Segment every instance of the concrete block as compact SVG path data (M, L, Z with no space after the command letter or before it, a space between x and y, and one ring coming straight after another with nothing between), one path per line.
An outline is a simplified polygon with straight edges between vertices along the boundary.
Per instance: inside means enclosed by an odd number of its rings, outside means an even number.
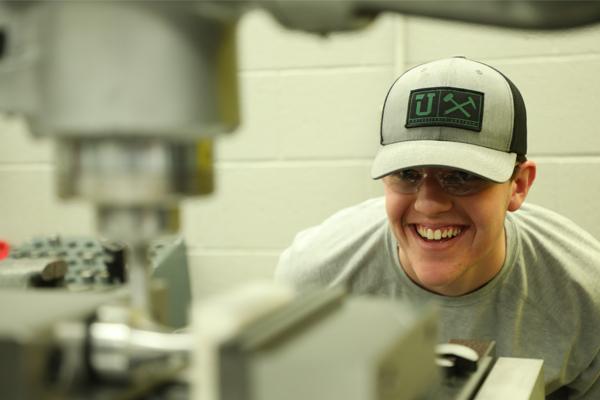
M499 62L493 64L509 77L520 89L524 98L528 112L528 129L529 153L537 155L551 154L553 155L596 154L600 153L600 137L597 133L597 93L600 86L600 77L597 72L600 68L600 55L585 57L565 57L526 62Z
M31 135L23 118L4 114L0 114L0 143L3 143L0 147L0 164L7 163L47 162L52 160L52 148L51 144L47 138L35 138Z
M293 31L283 27L267 12L259 10L247 13L241 20L238 29L239 63L242 70L270 69L280 69L318 67L391 64L393 59L392 51L393 45L393 24L394 16L382 16L363 30L337 33L333 33L327 36L321 36L299 31Z
M188 253L191 277L192 295L196 300L225 291L255 280L271 280L279 257L279 252L267 252L213 251L208 251L192 248Z
M271 249L280 249L288 246L298 231L321 222L325 218L339 209L352 205L370 197L373 183L369 176L370 162L358 162L288 163L259 165L248 163L219 167L217 172L218 190L213 196L186 202L183 211L183 231L190 246L206 248Z
M0 208L1 212L0 225L0 236L12 243L19 243L30 239L35 236L55 234L76 235L94 235L94 215L89 205L80 202L59 200L55 195L51 166L25 166L1 167L0 172L0 184L2 188L2 196L0 196Z
M369 198L380 197L384 195L383 184L381 180L373 180L371 179L367 184L367 197Z
M561 158L538 158L538 175L527 201L547 207L571 219L598 239L600 239L600 210L594 200L600 198L600 157L579 158L575 157Z
M536 31L511 29L432 19L410 17L406 21L406 54L407 62L412 64L419 63L442 57L461 55L476 59L496 59L513 58L600 53L600 26L596 25L568 30L554 31Z
M379 122L382 104L393 77L391 67L377 68L342 69L258 74L244 74L242 81L242 124L239 130L231 135L218 138L216 155L219 160L314 159L373 157L379 142Z

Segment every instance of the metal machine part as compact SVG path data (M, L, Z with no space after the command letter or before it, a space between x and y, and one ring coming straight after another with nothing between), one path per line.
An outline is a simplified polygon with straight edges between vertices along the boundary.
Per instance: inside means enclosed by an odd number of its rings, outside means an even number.
M0 261L0 288L14 288L45 287L60 286L64 280L67 270L67 263L59 259L45 258L43 259L30 259L20 260L12 259Z
M237 84L237 69L235 57L235 23L239 13L223 12L208 15L198 12L195 2L150 1L135 2L110 1L86 2L34 1L18 3L6 2L2 3L3 31L6 47L0 62L0 109L24 114L33 133L56 138L58 193L63 197L82 197L97 205L98 228L103 236L125 243L130 247L133 307L150 318L152 312L149 297L149 261L144 257L152 240L162 235L176 233L179 227L178 201L181 197L210 193L213 187L212 168L212 138L219 133L231 131L238 125Z
M153 399L160 400L329 399L336 398L370 400L404 399L417 400L484 400L498 398L516 400L543 400L542 360L493 358L493 344L480 353L476 371L444 377L435 365L436 329L436 310L427 307L421 308L391 300L364 297L350 298L337 289L316 292L294 298L289 288L262 286L250 291L242 288L220 298L218 302L197 304L195 322L204 327L199 335L196 330L175 332L133 328L125 291L85 292L0 290L0 311L4 317L0 322L0 382L3 398L19 400L76 400ZM207 391L212 372L219 391ZM10 309L14 303L22 304L18 313L11 313ZM194 373L185 370L193 359ZM212 352L217 357L207 364Z
M37 237L29 241L13 246L8 258L0 262L0 288L27 288L52 286L74 292L89 291L103 291L118 288L127 283L126 264L126 246L122 243L86 237L64 237L57 234L45 237ZM148 259L152 268L147 279L154 281L153 302L154 316L160 324L175 328L184 327L188 322L188 312L191 301L190 281L185 242L181 237L169 236L153 240L147 255L143 255L144 259Z
M473 400L477 394L479 389L494 366L495 360L495 342L483 342L471 340L451 340L449 344L438 345L436 351L439 361L441 356L443 356L442 360L448 360L448 355L454 362L445 365L438 362L444 375L441 385L435 389L431 397L432 399ZM457 351L451 347L458 346L465 347L471 350L475 355L476 360L473 362L473 356L468 353L465 361L463 351Z
M126 246L122 243L114 241L104 240L100 242L103 249L107 256L105 260L106 271L109 277L109 281L113 283L117 282L126 283L127 277L125 267L125 258Z
M572 28L600 22L600 6L597 2L582 0L558 0L549 2L533 0L491 0L475 4L468 0L353 0L324 2L317 0L296 1L292 0L248 0L247 3L266 9L283 25L289 28L320 34L328 34L332 32L354 30L364 27L381 13L390 12L480 24L511 28L545 30Z
M443 356L442 360L447 360L448 355L455 360L452 364L441 367L444 373L442 384L433 391L428 399L435 400L490 400L494 399L529 400L544 400L543 360L503 357L496 357L495 350L495 341L485 341L454 339L450 343L439 345L436 350L438 357Z
M511 28L547 30L571 28L600 22L600 4L594 1L576 0L539 1L535 0L491 0L475 4L468 0L355 0L328 2L321 2L317 0L300 1L286 0L260 0L255 1L269 11L285 26L289 28L324 34L334 31L353 30L364 26L375 17L384 12L391 12Z
M474 400L514 399L525 400L544 400L545 396L543 366L543 360L501 357L496 360L493 368L488 375L485 381L479 389L477 395Z
M71 292L51 290L22 290L5 288L0 291L0 355L0 372L0 384L3 398L25 400L61 398L58 387L52 384L58 378L55 374L59 371L60 358L56 350L57 341L53 337L53 328L62 321L84 321L97 307L110 301L124 297L126 293L117 291L105 292ZM77 357L81 357L84 352L79 352ZM81 372L86 372L82 367Z
M116 249L116 243L105 243L112 250L108 250L100 241L91 238L79 237L62 237L57 235L45 237L38 237L22 244L14 245L7 260L0 262L0 285L7 287L13 287L1 277L5 269L4 262L37 263L49 257L60 261L66 265L63 281L58 286L63 286L72 290L76 290L109 288L124 282L125 259L121 257L119 260L119 253Z
M89 356L87 362L95 378L107 382L125 383L137 390L154 387L165 380L171 379L189 364L189 358L192 346L192 337L190 333L184 331L178 332L164 329L160 330L154 327L147 329L132 328L131 311L126 305L105 305L97 310L94 320L87 326L87 342L89 346Z
M182 196L190 196L210 193L213 189L212 158L212 141L205 139L200 139L193 143L164 140L157 138L126 137L104 137L79 139L69 138L59 140L57 148L58 174L58 187L60 195L64 197L76 196L86 198L104 206L151 206L157 204L177 204L177 200Z
M44 292L27 296L31 305L33 300L37 310L30 308L25 316L20 316L18 320L25 322L21 332L14 331L14 326L4 333L3 329L16 324L10 320L0 326L0 347L3 351L12 350L15 359L4 359L3 368L13 361L18 367L3 385L3 394L16 394L9 399L90 399L94 400L121 399L138 399L171 381L188 365L191 343L190 334L169 331L145 330L131 328L131 308L124 302L127 298L125 290L99 293L82 292L73 294ZM27 292L0 292L0 299L16 300ZM33 312L39 313L41 307L55 320L35 319ZM69 300L77 300L77 304L70 304ZM16 334L20 335L15 342Z
M371 298L348 298L338 288L301 296L284 306L245 324L224 321L223 311L213 312L214 320L198 317L206 324L204 335L215 338L210 332L214 325L220 330L223 324L241 327L237 332L211 344L218 360L213 364L218 388L214 393L202 391L197 400L308 399L416 399L429 393L436 385L438 375L434 360L434 349L437 338L436 310L429 308L417 308L387 300ZM197 354L201 359L207 354Z
M129 303L128 289L121 280L108 281L86 278L103 276L109 266L115 267L114 261L123 263L123 247L113 242L105 242L83 237L62 237L56 236L40 237L13 247L9 258L0 262L0 299L3 318L0 324L0 368L3 372L0 382L3 398L19 400L40 399L137 399L145 393L160 389L165 396L177 374L188 365L190 334L175 331L187 325L187 313L190 302L189 280L184 241L180 238L163 238L152 243L149 258L153 267L153 275L162 285L153 285L152 300L158 304L152 308L162 312L152 323L143 325ZM39 281L60 279L55 288L38 289ZM125 265L120 265L117 270L122 272ZM156 397L163 400L171 397Z
M201 335L196 335L195 362L197 369L192 378L200 387L193 392L193 400L308 399L329 399L336 398L370 400L404 399L417 400L485 400L491 399L544 400L542 360L495 358L495 343L473 340L452 340L449 344L437 345L437 312L434 308L370 297L347 297L341 288L331 288L325 291L311 292L282 303L280 298L264 294L251 296L233 292L227 297L220 296L195 308L195 322L204 327ZM467 368L462 368L455 362L451 368L438 368L434 359L444 356L461 357L471 358ZM263 298L268 311L256 312L256 302ZM513 384L502 378L508 375ZM268 304L280 304L269 309Z
M189 316L192 300L190 270L188 263L185 241L179 237L177 238L163 238L153 241L150 251L149 256L154 267L152 276L156 279L165 282L167 294L163 302L165 307L165 316L163 319L163 324L176 328L183 328L189 324Z

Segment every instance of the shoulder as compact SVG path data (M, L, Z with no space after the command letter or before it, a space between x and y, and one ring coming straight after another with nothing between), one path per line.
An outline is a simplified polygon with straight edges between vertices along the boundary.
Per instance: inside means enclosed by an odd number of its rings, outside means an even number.
M515 235L516 269L513 274L513 284L518 278L518 287L527 287L528 297L550 313L563 312L560 317L566 320L574 318L580 321L579 323L590 327L595 324L600 327L600 269L598 265L600 258L600 242L587 232L569 219L555 212L536 205L529 204L523 206L521 210L511 214L507 218L509 224L508 231Z
M387 220L383 198L375 198L341 210L326 219L320 224L302 231L296 235L291 245L281 254L275 274L276 279L298 287L325 286L349 279L364 265L364 254L378 249L380 253L381 247L385 245L387 226Z
M536 205L526 204L516 212L508 214L506 224L509 246L509 255L513 261L502 287L501 293L511 311L506 315L514 315L514 310L519 310L525 332L541 332L548 341L536 339L527 345L529 350L539 348L547 363L548 379L552 379L554 384L567 385L573 390L584 392L592 384L598 372L597 359L600 346L597 335L597 328L600 324L600 269L597 264L600 259L600 242L571 220L555 212Z
M600 270L596 264L600 258L600 242L589 233L568 218L541 206L526 203L521 209L507 216L507 221L516 235L518 240L519 250L526 255L548 256L550 264L564 268L567 273L578 272L600 278Z
M531 234L537 234L542 233L551 234L551 238L558 238L562 241L571 237L574 235L577 239L584 238L586 242L591 241L592 242L599 243L594 237L570 219L556 212L541 206L529 203L525 203L518 211L508 214L507 218L512 221L520 228ZM571 236L566 235L571 233Z
M561 278L572 280L588 281L592 278L600 279L600 269L597 264L600 259L600 242L589 233L569 219L551 210L532 204L526 204L518 211L507 216L508 223L513 227L512 231L516 235L518 250L528 264L543 264L544 272L548 278L556 279ZM599 286L595 282L593 285L589 285L590 289L598 290Z

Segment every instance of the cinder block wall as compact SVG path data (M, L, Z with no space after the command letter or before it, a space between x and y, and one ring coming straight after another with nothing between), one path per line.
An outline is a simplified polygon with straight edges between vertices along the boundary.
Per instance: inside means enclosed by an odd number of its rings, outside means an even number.
M563 32L538 33L416 18L385 16L364 31L332 35L326 39L283 29L269 16L259 10L244 16L239 28L240 88L243 123L237 133L217 139L217 193L205 198L186 200L183 209L183 232L188 244L196 295L203 296L253 278L270 278L279 254L299 230L315 224L338 209L381 194L381 185L369 179L370 161L377 148L379 115L385 94L396 76L410 66L439 57L464 55L499 67L521 88L529 110L530 156L539 163L539 176L529 200L562 212L600 238L600 213L594 203L600 187L600 140L595 133L596 93L600 87L600 26ZM5 116L0 121L0 237L16 243L44 233L94 234L93 217L90 207L79 202L62 203L55 198L52 183L52 158L49 143L32 140L19 118Z
M242 19L239 31L241 108L243 121L238 132L217 142L217 193L212 197L187 203L184 216L186 237L190 245L196 283L200 293L209 293L229 285L253 278L271 277L280 252L288 245L299 230L318 223L336 210L381 193L381 186L369 179L370 161L378 146L377 129L382 100L399 64L403 64L403 52L398 48L403 32L397 19L384 17L364 31L332 35L326 38L285 30L267 13L253 12Z

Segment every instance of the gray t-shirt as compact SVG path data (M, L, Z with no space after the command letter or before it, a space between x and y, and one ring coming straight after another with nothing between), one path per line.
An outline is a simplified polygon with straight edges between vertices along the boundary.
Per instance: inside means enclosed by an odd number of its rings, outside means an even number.
M507 255L501 271L482 288L461 297L447 297L434 294L413 283L403 271L398 257L397 244L388 224L383 198L376 198L340 211L317 226L299 233L292 244L281 256L276 272L276 279L301 288L345 285L354 294L380 295L409 302L436 302L441 310L440 343L453 338L497 341L496 356L535 358L543 359L547 395L553 393L552 398L600 400L600 243L568 219L539 206L525 204L519 211L507 214L505 225L507 240Z

